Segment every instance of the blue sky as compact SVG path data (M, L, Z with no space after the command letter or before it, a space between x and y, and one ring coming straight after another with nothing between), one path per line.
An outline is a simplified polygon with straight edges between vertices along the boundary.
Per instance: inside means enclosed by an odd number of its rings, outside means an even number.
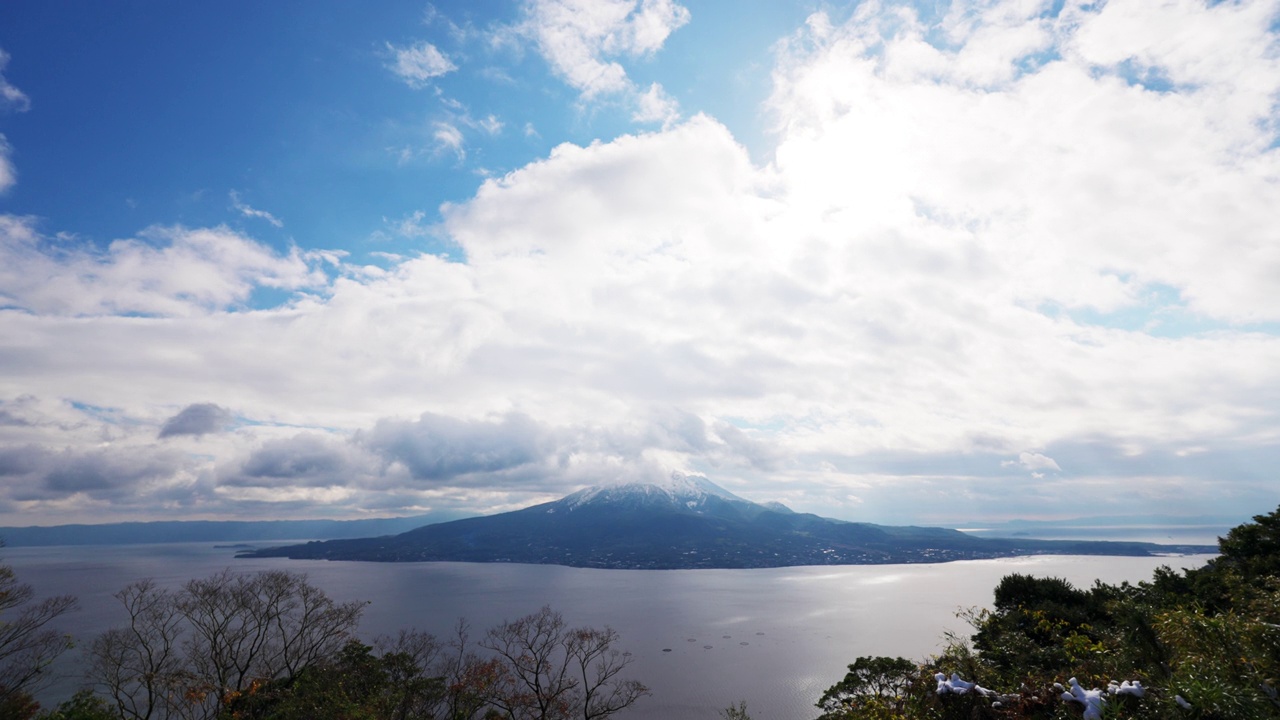
M233 225L278 249L340 247L354 254L423 250L421 236L408 241L395 228L407 218L425 226L439 221L437 209L443 201L465 201L486 176L502 175L542 156L562 142L581 144L663 125L661 121L634 122L634 101L628 92L607 92L589 102L540 54L518 27L529 14L515 3L385 3L373 8L347 4L282 3L158 8L151 3L34 5L5 9L5 52L22 59L9 70L12 85L39 99L31 111L6 116L6 135L22 154L22 179L5 202L58 225L58 230L101 246L150 224ZM694 5L682 27L703 27L690 35L717 48L713 53L691 40L628 58L627 79L642 89L657 81L686 114L705 111L740 126L740 134L764 151L763 124L753 110L770 92L767 69L778 23L797 26L807 14L800 6L779 5L746 23L728 2ZM430 46L444 62L413 75L413 52ZM237 206L267 208L280 227ZM406 76L395 70L402 55L410 57Z
M1272 471L1280 457L1280 243L1273 212L1280 204L1278 2L987 0L760 4L658 0L524 0L487 3L6 3L0 13L0 525L164 518L344 517L509 510L594 484L700 473L741 495L848 519L953 524L1021 517L1156 514L1249 516L1280 503Z

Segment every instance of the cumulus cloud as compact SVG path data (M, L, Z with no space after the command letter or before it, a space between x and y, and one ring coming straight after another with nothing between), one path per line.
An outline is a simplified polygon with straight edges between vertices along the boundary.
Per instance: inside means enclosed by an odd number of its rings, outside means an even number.
M657 83L652 83L644 93L638 95L636 99L636 109L631 117L634 121L642 123L658 123L666 127L679 120L680 115L677 102L666 94L662 87Z
M31 474L37 472L46 462L48 455L47 451L35 445L27 445L23 446L0 448L0 476L9 478Z
M545 451L540 449L542 432L535 422L526 416L513 414L494 421L467 421L425 412L415 421L381 420L362 440L368 447L392 461L403 463L416 478L435 481L445 481L469 474L502 472L539 461Z
M316 433L301 433L291 437L271 439L255 449L239 467L237 472L224 480L229 485L274 487L285 486L308 486L357 485L371 472L370 459L362 454L349 440Z
M600 481L700 472L746 496L845 517L934 522L982 513L1024 514L1113 490L1119 477L1134 501L1169 513L1190 504L1252 508L1273 501L1274 487L1258 470L1280 462L1280 340L1267 325L1280 310L1273 208L1280 207L1280 158L1270 109L1279 86L1271 4L1154 4L1116 1L1101 5L1000 2L955 4L936 18L896 3L862 3L845 23L818 14L780 47L770 108L777 125L772 161L757 165L727 127L704 115L603 143L558 146L546 157L484 183L472 198L442 207L438 233L465 249L465 264L427 255L402 258L379 273L345 274L325 284L305 255L281 255L224 228L167 230L93 254L50 250L30 219L4 218L1 398L32 394L129 411L148 431L129 440L142 455L175 448L153 442L178 397L216 397L255 425L192 437L214 460L185 460L166 487L212 504L289 502L301 507L420 507L445 498L484 512ZM676 25L669 19L641 33L635 3L546 3L529 5L531 20L547 12L548 43L586 59L557 71L586 96L611 92L609 62L654 50ZM0 425L21 492L44 498L53 450L72 441L82 457L121 427L63 407L57 424L5 405L30 425ZM260 284L325 290L271 311L226 312ZM1211 28L1209 42L1164 40L1175 28ZM67 470L56 487L117 485ZM157 481L139 470L134 485Z
M45 489L58 493L95 493L113 490L145 480L168 478L181 466L174 455L157 454L140 458L134 453L104 449L85 453L63 453L52 458L51 466L45 478Z
M820 15L785 53L773 107L790 126L778 158L783 170L808 171L834 153L880 172L862 174L856 186L817 182L800 187L814 205L828 201L835 188L856 193L866 211L864 225L924 221L925 226L955 233L984 222L980 239L1012 300L1032 307L1043 303L1108 312L1137 305L1145 290L1159 285L1176 289L1181 309L1234 323L1274 319L1276 285L1262 279L1276 268L1273 244L1254 212L1275 192L1274 128L1269 118L1280 79L1274 36L1262 18L1275 16L1265 3L1145 6L1121 1L1098 7L1070 4L1055 18L1040 3L992 3L980 16L953 21L954 46L930 44L928 27L911 8L865 4L849 24L834 28ZM1183 43L1184 31L1162 40L1160 29L1174 27L1215 30ZM1170 88L1143 86L1143 75L1169 77ZM1205 48L1205 37L1229 37L1231 43ZM1250 262L1228 270L1222 254ZM1242 166L1236 161L1241 150L1253 158ZM1133 16L1150 23L1138 31Z
M152 227L133 239L113 241L103 253L87 249L64 250L40 236L32 219L0 214L0 305L42 314L77 315L123 314L128 313L163 316L187 316L246 302L255 287L297 290L324 286L328 280L318 266L325 257L321 254L306 254L296 249L284 256L227 228Z
M157 438L190 435L197 436L222 431L232 418L232 414L227 409L212 403L201 403L189 405L162 424Z
M409 86L415 88L425 87L433 79L458 69L435 45L425 41L421 41L410 46L400 47L388 43L386 47L394 59L389 69Z
M87 449L69 448L57 451L33 445L16 447L0 447L0 477L5 477L9 486L6 499L22 502L49 500L56 501L75 495L104 499L121 499L142 491L150 484L163 484L171 480L184 466L180 455L169 451L137 452L131 448L109 446Z
M1017 466L1033 472L1048 470L1061 471L1061 468L1054 459L1043 454L1034 452L1021 452L1016 461L1006 461L1002 463L1003 467Z
M668 124L679 118L678 104L655 82L644 92L636 88L619 59L644 57L657 52L672 32L689 22L690 14L686 8L670 0L532 0L525 5L526 19L517 32L530 38L555 73L579 92L584 100L619 94L631 97L635 107L633 118L638 122Z

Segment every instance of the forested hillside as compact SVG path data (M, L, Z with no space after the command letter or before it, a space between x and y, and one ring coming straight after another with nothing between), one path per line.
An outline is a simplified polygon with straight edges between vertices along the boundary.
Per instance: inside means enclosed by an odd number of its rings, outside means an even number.
M949 637L945 653L924 663L889 657L858 657L843 680L828 690L818 703L821 720L880 718L1084 718L1088 720L1132 718L1280 718L1280 516L1279 510L1232 529L1220 542L1220 555L1203 568L1178 573L1163 567L1147 582L1077 588L1062 579L1009 575L995 588L993 608L966 613L973 630L971 637ZM725 715L744 717L740 707Z

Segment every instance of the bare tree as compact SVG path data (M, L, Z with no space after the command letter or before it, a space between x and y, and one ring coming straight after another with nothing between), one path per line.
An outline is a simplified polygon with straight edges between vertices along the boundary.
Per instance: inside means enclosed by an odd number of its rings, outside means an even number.
M620 637L613 629L569 628L560 614L548 608L490 629L478 646L488 653L473 652L467 622L459 620L454 637L443 643L428 634L410 630L376 640L377 653L352 638L365 603L336 603L299 574L280 571L240 574L226 570L207 578L192 580L176 590L163 589L150 579L132 583L115 595L128 614L128 623L101 634L89 648L91 678L111 697L122 720L210 720L227 712L273 712L272 708L308 708L307 703L355 703L367 716L396 720L441 717L456 720L503 717L513 720L604 720L629 707L649 692L643 684L621 677L631 658L615 648Z
M443 717L453 720L469 720L482 714L490 705L506 676L503 663L495 658L482 658L470 649L470 627L466 620L460 618L456 624L453 636L448 643L435 672L445 680L445 710Z
M158 587L153 580L145 579L130 584L115 595L128 613L128 626L108 630L96 638L88 649L89 674L114 702L121 717L137 720L168 717L189 703L188 692L193 677L186 670L179 643L183 630L183 619L174 593Z
M491 702L512 720L558 720L576 717L592 720L607 718L628 707L649 692L640 682L619 678L631 658L613 648L619 637L613 629L567 628L561 615L547 606L537 612L514 621L506 622L490 630L481 645L493 652L502 663L501 689Z
M305 575L280 571L240 574L225 570L208 578L191 580L180 591L161 590L150 579L132 584L117 594L130 616L129 626L110 630L97 638L90 649L92 678L113 696L123 718L138 720L189 718L195 720L216 717L228 699L246 691L255 683L294 676L311 665L336 655L356 630L365 602L337 603L307 581Z
M570 631L564 640L566 654L572 659L580 683L579 687L582 695L580 706L583 720L591 720L607 718L635 703L640 697L649 694L648 688L638 681L619 678L620 673L631 663L631 655L613 648L619 637L616 631L606 626L602 631L592 628L582 628Z
M250 576L225 570L206 579L188 581L181 596L180 608L191 630L188 651L189 662L197 675L208 680L216 690L218 707L226 694L244 692L252 682L293 676L316 661L335 655L352 635L366 603L360 602L336 604L323 591L307 582L305 575L281 571L264 571Z
M573 690L577 687L571 671L570 659L561 646L565 625L562 615L545 606L540 611L513 621L505 622L489 631L481 644L501 658L506 671L502 690L494 699L494 703L513 720L555 720L569 717Z
M332 655L350 639L358 625L368 601L356 601L340 604L333 601L319 588L306 582L305 575L277 572L260 575L268 577L285 576L275 579L291 590L293 601L287 604L289 611L276 613L272 619L279 639L278 668L276 675L292 676L321 659Z
M67 595L47 598L33 603L34 589L28 584L19 582L12 568L7 565L0 565L0 704L8 703L35 692L50 679L47 671L52 662L73 645L69 637L49 627L57 618L77 607L77 598ZM4 616L15 610L17 615L11 618Z

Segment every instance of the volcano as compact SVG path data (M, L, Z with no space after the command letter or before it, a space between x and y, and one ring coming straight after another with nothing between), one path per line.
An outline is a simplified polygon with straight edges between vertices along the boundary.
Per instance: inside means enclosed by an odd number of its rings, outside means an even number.
M664 483L633 483L590 487L554 501L510 512L428 525L399 534L369 538L321 541L242 552L239 557L273 557L394 562L442 561L553 564L577 567L641 569L737 568L935 562L1042 554L1149 556L1154 554L1215 553L1213 546L1170 546L1134 542L1056 541L1021 538L977 538L956 530L935 527L891 526L837 520L793 511L778 503L759 504L738 496L700 476L676 474Z

